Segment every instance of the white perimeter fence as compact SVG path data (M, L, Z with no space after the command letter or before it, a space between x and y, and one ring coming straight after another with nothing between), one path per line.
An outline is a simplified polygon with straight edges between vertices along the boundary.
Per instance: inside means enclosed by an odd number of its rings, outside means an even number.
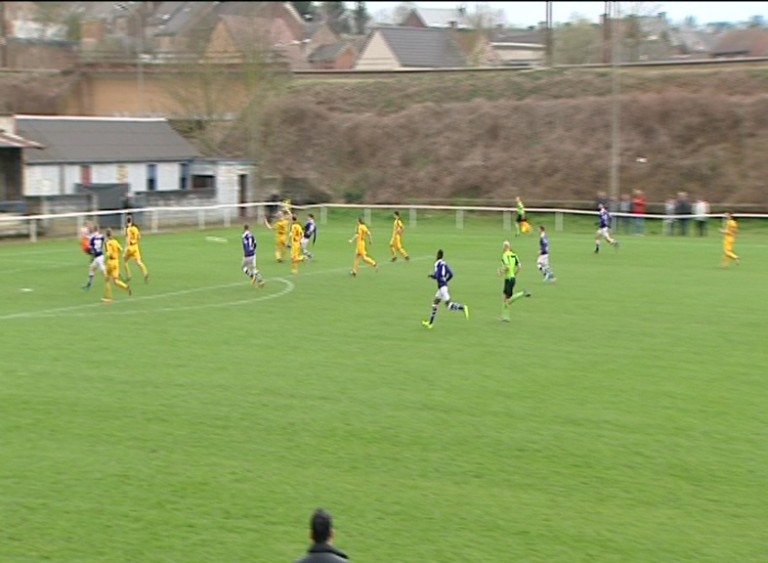
M52 214L26 215L0 213L0 235L11 236L27 236L33 243L41 236L77 236L85 222L89 220L115 227L123 227L126 214L132 214L145 231L154 233L185 228L225 228L248 221L261 222L269 209L276 205L273 201L241 204L177 207L158 207ZM479 206L416 205L319 204L303 206L291 206L295 209L314 212L320 225L327 224L329 210L357 210L371 224L373 210L391 211L398 208L410 228L417 228L419 214L423 217L431 212L452 212L455 216L456 229L464 229L465 215L478 212L498 214L501 227L506 230L512 229L516 212L508 207ZM555 231L563 231L567 216L597 216L597 212L578 209L546 208L526 208L528 214L549 214L553 216ZM645 220L661 220L665 228L678 219L685 218L693 221L694 216L687 215L646 214L641 216ZM738 218L768 218L768 214L750 213L736 213ZM637 216L632 214L613 212L614 221L629 217L631 223ZM708 218L723 218L723 213L707 214Z

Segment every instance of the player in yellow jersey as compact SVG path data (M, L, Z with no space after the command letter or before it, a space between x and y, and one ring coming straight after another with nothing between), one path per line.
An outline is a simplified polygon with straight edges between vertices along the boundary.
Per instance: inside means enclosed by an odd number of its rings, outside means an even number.
M283 262L283 255L288 242L289 222L289 218L290 216L281 211L277 215L277 219L272 226L265 217L265 223L266 227L275 232L275 257L277 262Z
M304 234L304 230L296 215L292 215L292 220L290 233L291 249L291 271L294 275L298 273L298 266L305 258L301 244Z
M735 261L738 266L739 262L739 256L734 253L734 245L736 234L738 230L738 224L731 212L726 212L725 215L723 226L720 231L723 235L723 258L721 262L721 267L726 267L731 261Z
M350 244L354 242L356 246L351 275L356 277L359 267L359 260L361 259L367 264L378 270L378 265L376 261L367 254L367 244L372 244L372 237L370 231L361 216L358 220L353 238L349 240Z
M123 250L117 239L113 237L111 229L107 229L106 234L107 241L106 244L106 259L105 282L105 288L103 301L108 302L112 302L112 286L113 284L127 291L130 296L132 294L130 287L120 279L120 258Z
M406 261L409 261L409 256L402 244L402 234L404 231L404 224L398 211L394 211L394 216L392 237L390 243L391 261L394 262L397 260L397 256L398 252Z
M127 215L126 219L125 236L125 242L126 246L123 259L126 277L127 282L131 280L131 273L129 262L132 258L141 269L145 282L148 282L148 270L142 260L139 245L141 238L141 234L131 215Z

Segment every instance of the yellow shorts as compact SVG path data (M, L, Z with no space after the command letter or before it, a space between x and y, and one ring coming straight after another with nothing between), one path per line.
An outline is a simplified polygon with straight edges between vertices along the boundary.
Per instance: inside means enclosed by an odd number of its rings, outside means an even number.
M133 258L140 262L141 258L141 254L138 245L134 246L128 246L124 253L124 259L127 260Z
M359 256L366 256L367 254L367 250L365 245L358 245L356 249L356 254Z
M285 247L287 244L287 236L278 236L276 239L276 245L279 247Z
M301 261L302 259L302 253L300 244L292 244L291 249L291 257L292 261Z
M106 261L106 273L105 275L109 278L115 278L119 277L119 261Z

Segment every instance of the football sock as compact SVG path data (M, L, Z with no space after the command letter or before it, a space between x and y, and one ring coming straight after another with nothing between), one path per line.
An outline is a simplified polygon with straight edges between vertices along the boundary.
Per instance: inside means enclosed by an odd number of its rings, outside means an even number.
M463 304L452 302L449 305L449 310L463 310L464 308Z
M129 266L128 262L125 262L124 267L125 269L126 279L130 279L131 277L131 270Z
M91 287L94 277L94 273L90 272L88 276L88 280L86 286L87 287Z
M112 298L112 290L111 285L108 281L105 285L104 295L105 299L111 300Z
M515 293L508 299L509 303L511 303L517 300L525 295L525 291L520 291Z
M432 324L434 322L438 309L438 305L433 304L431 310L429 321L429 324Z
M115 279L117 280L114 280L115 284L119 287L126 290L128 289L128 287L126 283L119 279Z
M509 305L506 301L502 303L502 318L507 319L509 319Z
M140 262L139 265L140 268L144 277L146 277L148 273L148 271L146 267L143 263L144 262Z

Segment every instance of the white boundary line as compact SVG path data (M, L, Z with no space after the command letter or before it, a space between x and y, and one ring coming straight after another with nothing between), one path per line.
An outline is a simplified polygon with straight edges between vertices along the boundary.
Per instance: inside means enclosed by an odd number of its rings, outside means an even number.
M154 308L150 310L127 310L113 311L118 307L128 307L131 303L162 299L195 293L247 286L251 282L243 281L218 285L198 287L146 296L132 297L115 301L108 305L98 302L34 311L18 312L0 316L0 321L5 321L17 319L94 316L109 308L112 315L152 314L158 312L168 312L194 310L232 306L271 299L284 296L291 292L295 289L295 284L290 280L282 277L266 278L266 281L281 281L286 287L276 294L258 295L250 298L218 303L207 303L169 307ZM298 279L309 276L349 272L350 267L306 272L298 274ZM411 258L411 262L423 260L429 257ZM380 263L380 267L391 262ZM87 309L89 312L79 312Z

